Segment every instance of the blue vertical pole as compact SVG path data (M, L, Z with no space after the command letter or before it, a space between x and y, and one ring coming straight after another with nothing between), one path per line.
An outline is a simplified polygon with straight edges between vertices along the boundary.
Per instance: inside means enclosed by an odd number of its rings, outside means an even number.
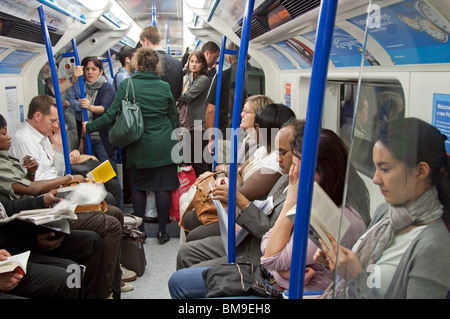
M323 104L332 38L334 27L338 0L331 0L327 1L322 1L321 5L316 38L316 44L313 63L307 113L303 140L302 157L300 172L296 214L294 226L294 242L291 265L289 295L289 299L302 299L303 295L306 254L312 197L313 186L315 173Z
M219 114L220 104L221 90L221 86L224 58L226 46L227 37L223 35L222 40L221 49L220 53L219 64L217 72L217 82L216 91L215 108L214 131L214 153L213 170L215 170L217 165L218 147L218 130Z
M77 44L75 39L73 37L72 42L73 52L76 65L79 66L81 65L77 48ZM80 90L81 98L84 99L85 97L85 89L84 85L83 76L80 76L78 80L79 86L80 86ZM87 151L89 155L92 155L92 150L91 145L90 134L86 132L85 137L86 139ZM84 121L89 121L87 110L84 108L82 108L82 113Z
M65 163L66 175L71 173L70 161L68 147L66 130L65 128L64 111L62 107L62 103L59 86L58 79L54 57L52 52L52 48L43 7L41 4L38 9L40 20L47 52L48 60L51 69L52 79L54 90L55 97L58 111L59 122L61 134L62 142Z
M236 55L238 51L232 50L226 50L226 43L227 39L225 35L222 38L221 50L220 53L219 64L217 72L217 84L216 89L215 108L214 131L214 156L213 169L214 171L217 165L218 147L218 129L220 105L222 77L223 70L224 58L225 54Z
M255 0L247 0L244 16L239 54L234 101L232 123L231 146L229 180L228 222L228 263L235 263L235 219L237 168L237 152L240 117L244 86L244 80L247 63L247 55L249 42L251 22Z
M107 58L110 71L111 79L114 79L114 72L112 62L110 51L108 48L107 53Z
M171 48L170 39L170 23L173 16L171 16L168 21L167 24L166 30L167 44L167 52L169 56L171 53L170 46Z
M152 25L155 26L156 26L156 1L154 0L152 0Z

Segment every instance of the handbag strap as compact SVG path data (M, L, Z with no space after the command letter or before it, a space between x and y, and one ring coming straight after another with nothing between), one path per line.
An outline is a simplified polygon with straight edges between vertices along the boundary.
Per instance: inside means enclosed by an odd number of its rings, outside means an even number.
M133 97L133 104L135 104L136 103L135 98L134 87L132 82L132 78L129 78L127 85L126 96L125 94L125 98L128 102L128 98L129 86L131 82L131 86Z

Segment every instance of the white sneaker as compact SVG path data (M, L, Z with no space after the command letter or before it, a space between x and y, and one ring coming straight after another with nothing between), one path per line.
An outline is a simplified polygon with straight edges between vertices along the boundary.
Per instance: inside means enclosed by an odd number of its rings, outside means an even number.
M129 283L123 282L121 284L121 292L126 292L134 290L134 286Z
M137 276L135 272L131 270L127 269L122 265L120 265L120 266L122 273L122 281L125 282L130 282L136 280Z

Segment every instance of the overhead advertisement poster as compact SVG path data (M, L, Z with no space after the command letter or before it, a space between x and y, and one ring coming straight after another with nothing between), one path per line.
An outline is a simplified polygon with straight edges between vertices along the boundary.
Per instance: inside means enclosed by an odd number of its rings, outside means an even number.
M433 97L433 109L432 124L448 137L445 143L447 153L450 157L450 95L446 94L441 94L435 93Z
M259 50L268 56L277 64L281 71L282 70L296 70L297 68L284 54L277 49L271 46L267 46Z
M0 74L19 74L24 66L26 62L38 54L37 52L34 52L22 50L15 50L7 55L0 63Z
M386 51L390 56L393 62L398 65L415 64L440 63L450 63L450 45L448 37L450 33L450 23L436 8L432 7L429 3L422 0L405 0L392 5L380 8L376 6L374 11L372 11L371 16L375 22L369 29L369 35L379 43ZM365 31L367 13L347 20Z
M364 49L363 45L351 35L347 32L338 27L335 26L333 34L333 40L330 55L330 59L335 67L353 67L360 66L361 62L361 55ZM364 66L379 65L379 64L370 53L366 51L364 62ZM316 41L316 30L310 32L300 35L315 44Z
M310 69L312 66L313 55L313 51L301 42L294 38L289 39L276 43L275 44L295 59L295 61L299 64L302 69Z

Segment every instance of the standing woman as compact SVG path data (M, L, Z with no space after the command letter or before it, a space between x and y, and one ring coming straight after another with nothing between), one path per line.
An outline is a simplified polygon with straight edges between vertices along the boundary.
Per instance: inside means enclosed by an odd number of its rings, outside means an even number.
M211 170L211 166L205 159L203 151L207 148L208 140L203 139L205 128L206 103L205 103L209 88L210 82L208 75L208 67L205 55L200 51L195 51L189 56L187 70L187 79L183 87L182 94L178 99L179 103L179 122L180 126L188 130L184 135L183 139L185 139L186 143L191 143L188 147L189 152L184 151L184 157L185 163L191 163L196 173L197 177L203 173ZM194 131L199 131L201 139L194 141ZM202 154L201 159L196 157L195 159L193 154ZM212 164L212 156L208 156L211 157L208 162ZM201 144L201 150L199 147Z
M146 191L155 191L155 196L159 227L158 236L159 243L162 244L170 240L166 232L166 224L168 219L171 200L170 191L179 187L177 168L171 157L171 151L177 142L171 139L172 132L176 127L176 110L169 84L163 81L157 73L159 59L157 54L153 49L141 48L135 53L136 67L136 72L132 77L121 82L115 98L110 108L98 119L85 124L86 132L93 132L113 124L117 115L121 109L122 101L125 97L128 81L132 81L136 101L140 106L144 121L144 135L137 141L126 148L126 162L132 190L132 199L134 214L144 219L147 198ZM144 222L139 228L145 234ZM130 84L128 96L133 96Z
M82 60L81 65L84 71L85 98L81 98L80 86L78 84L71 87L66 98L75 112L80 140L80 154L86 153L85 135L81 128L81 124L83 120L83 109L87 109L89 121L96 119L103 115L110 106L115 96L115 91L113 87L107 80L104 74L103 63L99 58L91 56L92 57L86 57ZM116 172L117 156L117 149L110 144L108 137L108 131L109 127L105 127L99 132L94 133L90 135L92 151L94 156L101 162L109 159Z
M393 299L416 298L446 298L450 287L450 234L442 218L443 214L448 214L450 206L450 160L446 152L444 141L446 137L430 124L416 118L407 118L384 123L379 132L378 139L373 148L373 159L376 170L372 181L379 186L386 202L378 207L367 232L360 237L351 251L337 244L332 238L333 251L329 250L322 243L322 252L329 260L328 264L331 270L336 270L339 280L327 289L322 297L327 298L380 298Z

